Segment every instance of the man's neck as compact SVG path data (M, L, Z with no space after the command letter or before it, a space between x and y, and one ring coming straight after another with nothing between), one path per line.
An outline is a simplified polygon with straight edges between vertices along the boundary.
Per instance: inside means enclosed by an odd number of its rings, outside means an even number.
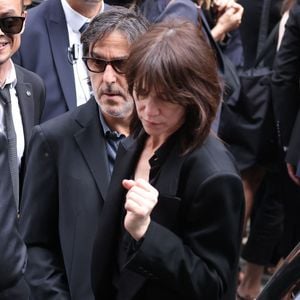
M103 1L99 0L100 1L88 1L84 2L76 0L66 0L71 7L80 14L90 19L97 15L102 9L103 4L104 5Z
M116 131L121 134L128 136L130 132L130 118L112 118L105 116L105 121L111 130Z

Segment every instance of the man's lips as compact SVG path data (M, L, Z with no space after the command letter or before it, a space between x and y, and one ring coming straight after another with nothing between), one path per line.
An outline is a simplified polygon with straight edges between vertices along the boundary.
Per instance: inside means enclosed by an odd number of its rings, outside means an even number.
M118 93L104 93L102 94L110 97L115 96L119 96L122 94Z
M10 43L7 41L0 41L0 47L4 47Z

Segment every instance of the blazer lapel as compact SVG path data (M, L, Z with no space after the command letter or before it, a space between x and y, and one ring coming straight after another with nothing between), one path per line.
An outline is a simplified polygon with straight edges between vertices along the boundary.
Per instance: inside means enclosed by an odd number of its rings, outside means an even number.
M69 41L68 34L65 17L61 6L61 1L53 1L52 8L50 12L50 18L46 20L46 25L49 33L50 45L53 55L53 57L61 85L61 88L65 97L67 104L69 110L76 107L76 101L75 84L73 79L74 77L72 64L68 60L68 53Z
M104 200L105 197L110 178L107 157L106 146L105 141L100 122L98 111L98 107L95 100L92 99L87 103L86 110L82 111L77 115L76 120L82 127L73 135L76 141L84 158L85 159L94 178L98 188Z
M25 83L23 74L18 68L14 68L16 69L17 82L16 87L16 91L22 118L23 129L24 131L25 144L27 147L31 133L32 128L34 124L34 102L32 89L32 85L29 83Z
M139 146L144 143L134 142L130 137L120 142L114 170L110 184L109 191L101 216L96 239L94 249L101 249L101 253L94 253L92 268L92 273L95 274L93 283L96 299L110 299L110 297L106 294L111 284L112 277L110 276L113 269L112 264L118 248L119 237L121 226L122 218L124 210L124 199L126 192L121 183L123 179L129 178L132 174L136 163L136 158L139 150ZM109 227L109 235L106 233Z
M180 176L180 174L185 157L180 154L179 144L174 144L174 145L166 160L165 160L160 172L159 178L155 184L156 189L159 191L159 196L157 205L154 208L151 214L151 218L158 223L176 232L179 218L179 212L181 204L181 200L178 196L178 191Z

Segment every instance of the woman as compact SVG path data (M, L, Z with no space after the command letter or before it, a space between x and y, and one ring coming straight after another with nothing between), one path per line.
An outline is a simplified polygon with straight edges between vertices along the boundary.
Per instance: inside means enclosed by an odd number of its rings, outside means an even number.
M96 299L190 299L224 299L225 293L232 295L225 299L233 299L235 278L238 262L242 228L244 203L242 185L238 172L231 156L221 141L209 132L216 113L219 102L221 90L214 55L199 30L189 22L168 21L154 25L132 48L127 63L128 68L127 79L130 92L134 98L138 120L133 120L134 135L132 139L128 139L120 145L114 172L101 218L94 248L92 267L92 283ZM143 129L136 130L141 124Z

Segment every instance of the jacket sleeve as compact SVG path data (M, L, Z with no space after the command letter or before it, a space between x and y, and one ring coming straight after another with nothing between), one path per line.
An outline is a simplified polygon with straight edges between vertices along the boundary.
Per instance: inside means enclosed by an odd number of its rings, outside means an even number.
M31 289L31 299L53 299L61 300L70 298L63 260L60 244L58 228L59 205L58 200L58 188L56 171L55 156L40 126L36 126L33 132L29 145L27 160L27 165L24 183L21 206L20 226L20 230L28 249L28 262L25 274L25 277Z
M180 209L180 219L179 232L175 233L164 226L152 221L137 252L129 259L127 267L144 276L161 281L167 287L186 299L221 299L228 289L234 277L240 250L244 203L242 185L238 176L230 174L219 174L209 178L199 185L195 182L186 185L180 200L185 203ZM198 177L191 174L190 181Z
M298 3L290 12L289 18L287 22L285 31L280 48L276 56L274 66L274 73L272 79L272 94L275 116L279 138L280 141L283 147L289 146L291 134L296 120L300 102L299 103L300 95L299 89L300 67L300 6Z

